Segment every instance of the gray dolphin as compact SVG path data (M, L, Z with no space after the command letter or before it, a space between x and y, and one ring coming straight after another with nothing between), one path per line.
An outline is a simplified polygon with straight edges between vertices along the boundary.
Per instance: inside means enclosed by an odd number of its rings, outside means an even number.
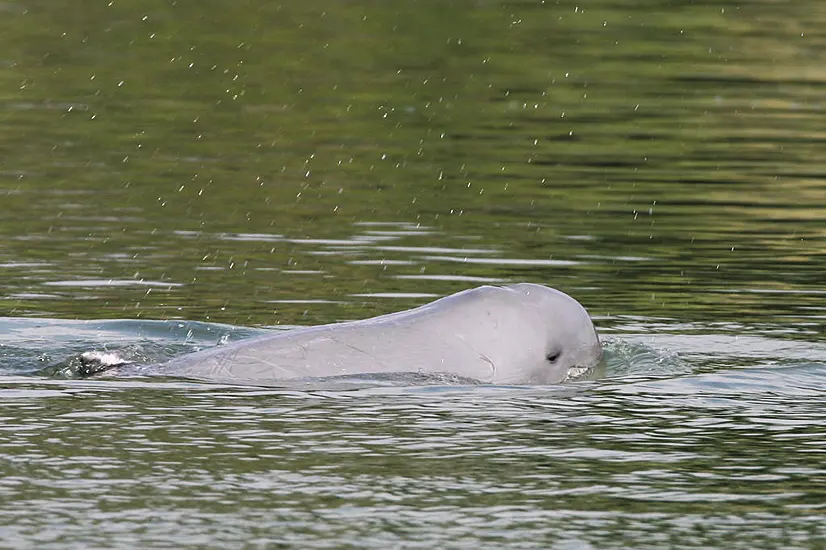
M602 355L602 348L588 312L575 300L563 292L537 284L521 283L503 287L485 286L460 292L413 309L362 320L296 329L259 336L175 358L152 369L155 374L231 383L268 384L291 379L404 372L423 373L443 373L491 384L554 384L564 381L572 369L589 369L598 363Z

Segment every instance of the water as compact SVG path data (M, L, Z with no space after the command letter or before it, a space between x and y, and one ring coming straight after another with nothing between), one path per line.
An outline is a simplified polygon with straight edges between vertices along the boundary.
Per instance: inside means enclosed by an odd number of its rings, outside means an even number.
M824 545L824 313L825 95L826 8L813 0L795 3L551 2L400 2L369 6L318 1L298 5L143 3L6 2L0 8L0 428L0 546L19 548L252 547L357 548L816 548ZM607 363L589 378L555 387L490 387L459 383L428 385L375 380L288 388L227 387L173 379L77 380L64 371L85 351L113 352L147 363L261 332L365 317L401 310L473 285L542 282L571 293L588 308L606 345Z

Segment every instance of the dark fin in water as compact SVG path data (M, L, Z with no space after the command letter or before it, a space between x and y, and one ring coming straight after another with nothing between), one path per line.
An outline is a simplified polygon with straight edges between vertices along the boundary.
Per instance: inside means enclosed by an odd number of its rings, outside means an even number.
M114 353L97 351L91 351L83 353L64 362L44 368L36 374L55 378L76 379L81 379L90 377L113 368L129 364L131 362Z

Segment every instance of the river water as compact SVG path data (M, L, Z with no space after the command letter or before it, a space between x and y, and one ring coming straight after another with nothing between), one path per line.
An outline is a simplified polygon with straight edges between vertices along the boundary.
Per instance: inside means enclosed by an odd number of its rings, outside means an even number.
M0 2L0 546L11 548L817 548L826 543L826 342L826 243L826 6L820 2L518 2L271 3L83 2ZM270 330L363 318L405 309L474 285L540 282L568 292L589 308L606 348L606 363L587 379L552 387L506 387L380 383L283 388L234 387L172 379L78 379L72 369L81 353L96 349L148 363Z

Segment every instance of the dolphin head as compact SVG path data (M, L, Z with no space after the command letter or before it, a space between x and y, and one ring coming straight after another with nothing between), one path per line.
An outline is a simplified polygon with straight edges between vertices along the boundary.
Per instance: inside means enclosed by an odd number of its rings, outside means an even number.
M572 371L590 370L600 362L603 352L596 330L588 313L580 303L565 293L539 284L521 283L504 287L524 296L523 306L530 314L531 322L517 338L525 342L519 355L519 366L514 371L519 373L519 383L544 384L555 384L564 381Z

